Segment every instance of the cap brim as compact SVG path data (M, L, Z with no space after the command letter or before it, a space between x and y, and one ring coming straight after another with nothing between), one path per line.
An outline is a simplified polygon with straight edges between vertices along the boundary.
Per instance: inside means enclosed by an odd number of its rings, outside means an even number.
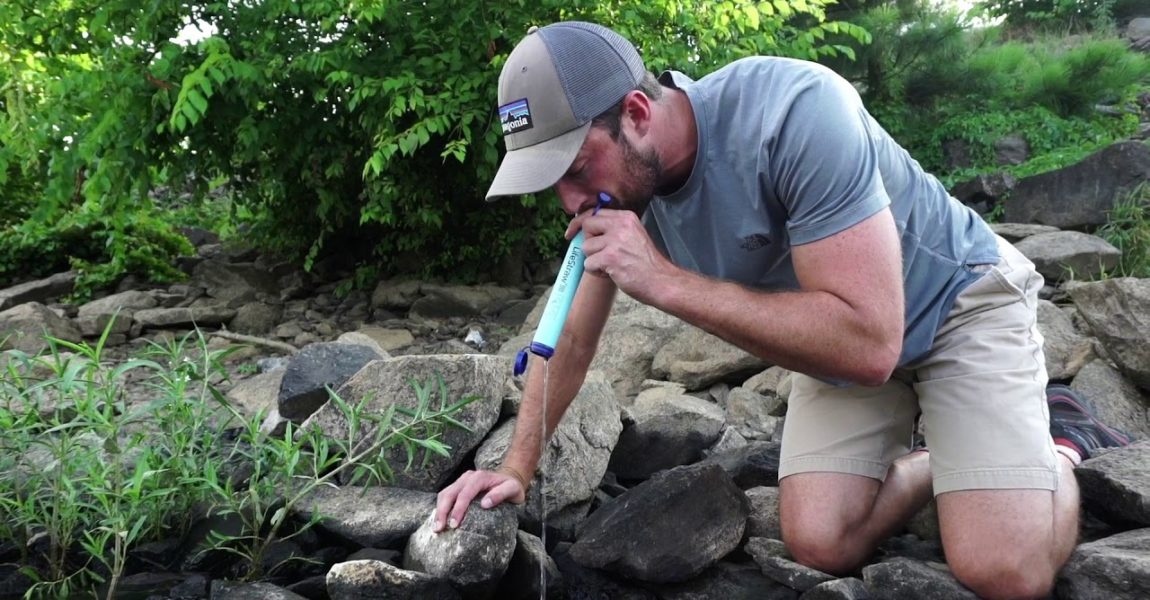
M544 142L523 148L507 152L486 195L487 202L502 196L510 196L534 193L551 187L566 173L585 140L592 123L588 123Z

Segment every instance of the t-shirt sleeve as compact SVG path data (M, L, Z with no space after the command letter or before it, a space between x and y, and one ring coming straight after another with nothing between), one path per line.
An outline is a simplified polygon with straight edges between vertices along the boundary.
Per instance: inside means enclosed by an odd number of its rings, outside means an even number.
M848 229L890 205L890 200L883 186L878 164L879 154L872 128L877 126L866 112L858 95L850 84L830 71L814 70L781 116L783 121L776 137L767 141L770 169L776 195L788 211L787 228L792 246L810 243Z

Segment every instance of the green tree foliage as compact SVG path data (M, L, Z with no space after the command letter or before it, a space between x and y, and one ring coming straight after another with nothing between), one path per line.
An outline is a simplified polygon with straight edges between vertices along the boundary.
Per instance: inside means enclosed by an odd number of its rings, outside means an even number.
M1112 27L1115 18L1123 19L1136 13L1142 0L984 0L977 5L987 16L1003 18L1008 26L1014 29L1041 29L1063 31L1077 31Z
M484 206L482 198L503 148L493 115L499 67L530 25L580 18L609 25L636 43L652 70L672 67L698 76L734 58L752 54L776 54L809 58L852 52L848 47L827 41L828 36L867 37L858 26L826 20L826 0L723 1L645 0L479 2L474 0L261 1L9 0L0 9L0 89L4 89L0 127L0 195L22 208L0 222L0 281L33 263L56 269L67 256L93 280L105 281L126 270L175 277L167 257L186 250L149 195L160 182L204 195L213 181L227 180L239 205L254 217L248 237L310 264L331 253L356 258L363 278L409 266L422 272L477 276L515 253L559 251L562 215L553 203L528 196ZM175 41L178 30L192 23L209 27L212 35L189 45Z

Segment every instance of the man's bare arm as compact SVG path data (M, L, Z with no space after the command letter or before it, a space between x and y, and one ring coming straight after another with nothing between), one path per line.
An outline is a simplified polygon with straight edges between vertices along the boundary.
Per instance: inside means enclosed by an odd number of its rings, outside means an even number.
M438 494L435 516L435 531L441 531L446 526L454 527L463 521L470 503L483 492L481 505L487 509L505 501L522 502L525 498L526 488L540 460L543 435L542 427L543 397L543 360L533 356L511 444L500 470L494 471L469 471ZM608 278L585 276L580 284L565 326L549 365L548 382L547 437L553 432L582 385L613 303L616 287Z
M791 252L801 290L790 292L765 292L709 278L677 267L653 249L643 227L632 214L621 211L602 211L599 215L576 219L572 227L581 226L586 234L587 270L608 274L625 293L680 318L777 365L805 373L874 386L885 381L898 363L904 329L904 303L900 243L892 215L886 209L850 228L816 242L794 247Z

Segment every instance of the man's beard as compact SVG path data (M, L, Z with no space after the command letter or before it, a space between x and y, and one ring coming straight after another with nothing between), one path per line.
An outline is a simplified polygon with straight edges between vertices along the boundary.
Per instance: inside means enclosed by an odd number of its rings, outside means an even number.
M620 134L619 138L626 177L616 199L618 206L611 207L630 210L641 216L654 195L663 172L661 160L653 148L649 148L642 152L632 145L624 134Z

